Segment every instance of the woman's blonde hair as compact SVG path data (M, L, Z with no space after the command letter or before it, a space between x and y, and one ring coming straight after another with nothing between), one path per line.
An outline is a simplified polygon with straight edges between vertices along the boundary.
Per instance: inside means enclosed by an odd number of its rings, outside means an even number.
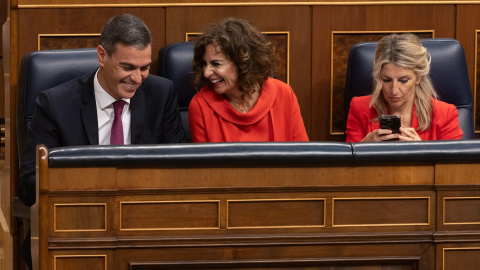
M430 126L432 115L432 110L431 97L437 98L438 97L429 76L431 57L426 48L422 46L418 37L413 34L392 34L381 39L378 43L376 51L373 69L374 86L370 104L376 111L378 116L371 121L377 121L381 114L387 114L388 108L388 104L385 99L382 92L382 86L381 71L384 65L389 64L393 64L399 67L413 71L416 76L421 76L420 83L415 85L415 97L414 99L416 111L415 112L419 122L419 131L427 130Z

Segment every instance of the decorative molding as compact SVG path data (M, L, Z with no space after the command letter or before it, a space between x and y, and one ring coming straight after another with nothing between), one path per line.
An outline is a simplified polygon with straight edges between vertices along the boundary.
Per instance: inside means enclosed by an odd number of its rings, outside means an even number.
M106 231L107 229L107 204L105 203L63 203L61 204L54 204L53 207L54 214L53 216L54 232L93 232ZM58 229L57 226L57 208L60 207L78 207L80 206L103 206L104 208L104 228L90 229ZM94 219L93 216L92 219Z
M291 199L257 199L235 200L227 200L227 218L226 216L227 229L254 229L277 228L321 228L325 227L326 221L326 198L293 198ZM323 205L323 225L283 225L253 226L229 226L230 214L230 204L237 203L254 202L252 203L259 202L293 202L296 201L322 201Z
M22 9L58 8L105 8L144 7L211 7L253 6L334 6L357 6L380 5L463 5L480 4L480 1L473 0L475 1L357 1L348 1L344 2L334 1L306 2L308 1L300 2L293 1L285 2L222 2L214 3L216 2L206 3L152 3L122 4L19 4L17 8Z
M54 255L53 262L53 269L56 270L57 270L57 259L79 258L103 258L104 260L104 269L107 270L107 255L99 255L94 254L90 255Z
M476 225L480 224L480 221L476 222L453 222L447 223L446 220L446 201L449 200L480 200L480 197L444 197L443 200L443 225Z
M183 201L123 201L119 202L119 222L118 220L119 227L119 231L154 231L177 230L215 230L220 229L220 200L187 200ZM122 208L123 205L132 204L184 204L187 203L195 204L202 203L217 203L217 226L209 227L168 227L162 228L158 227L144 228L123 228L122 221L122 217L123 213Z
M430 225L431 215L431 206L430 197L354 197L350 198L332 198L332 227L359 227L376 226L374 227L385 226L426 226ZM376 223L360 224L349 224L335 225L335 201L350 201L373 200L418 200L421 199L427 199L427 223L382 223L374 224Z
M452 251L469 250L480 250L480 247L459 247L457 248L443 248L442 251L442 268L440 268L446 270L445 265L445 255L446 251Z
M83 38L100 37L101 34L99 33L90 33L92 34L86 33L79 33L75 34L38 34L37 41L37 46L38 50L42 50L41 46L41 42L42 38ZM98 43L98 41L97 41L95 46L95 48ZM45 49L53 49L51 48L42 48ZM67 48L63 48L61 49L65 49Z

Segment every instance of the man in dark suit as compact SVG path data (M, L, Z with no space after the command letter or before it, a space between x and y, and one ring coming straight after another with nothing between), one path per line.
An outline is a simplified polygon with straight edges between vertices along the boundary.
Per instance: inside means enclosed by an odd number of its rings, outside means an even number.
M35 203L35 153L36 145L43 144L49 148L80 145L104 145L111 144L111 131L114 120L113 102L121 101L121 113L123 136L118 144L146 144L177 143L185 141L185 134L178 109L177 98L172 86L172 82L164 78L148 74L151 63L151 34L144 22L132 15L124 14L113 18L107 23L102 32L97 50L99 68L95 73L85 75L40 93L36 102L36 108L27 129L27 139L21 162L18 190L20 199L27 207Z
M132 15L122 14L109 20L103 29L97 49L99 69L93 73L85 75L40 93L37 98L35 111L27 129L26 145L22 156L18 188L19 199L28 206L35 204L35 180L36 146L41 143L50 148L65 146L88 145L177 143L185 141L185 135L178 108L177 98L170 80L149 74L151 62L151 48L152 38L148 27L138 18ZM22 247L22 256L31 269L30 242L29 233ZM118 115L114 103L120 103ZM117 132L113 132L113 126L117 127Z

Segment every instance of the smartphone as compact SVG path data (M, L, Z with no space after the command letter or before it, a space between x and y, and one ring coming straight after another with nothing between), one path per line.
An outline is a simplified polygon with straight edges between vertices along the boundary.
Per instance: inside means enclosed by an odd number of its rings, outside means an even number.
M388 129L392 130L392 133L400 133L400 131L399 129L401 125L401 120L400 116L394 115L381 115L379 122L380 122L380 128L383 129Z

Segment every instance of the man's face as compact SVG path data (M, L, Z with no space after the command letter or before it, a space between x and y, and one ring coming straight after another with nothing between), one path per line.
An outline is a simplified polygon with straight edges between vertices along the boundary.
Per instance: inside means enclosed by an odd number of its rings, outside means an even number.
M115 52L110 57L100 44L97 48L97 53L100 69L98 76L99 83L105 91L117 100L123 98L128 99L133 97L137 89L140 85L148 76L151 63L151 45L149 45L143 49L138 49L134 47L124 45L120 43L117 43Z

